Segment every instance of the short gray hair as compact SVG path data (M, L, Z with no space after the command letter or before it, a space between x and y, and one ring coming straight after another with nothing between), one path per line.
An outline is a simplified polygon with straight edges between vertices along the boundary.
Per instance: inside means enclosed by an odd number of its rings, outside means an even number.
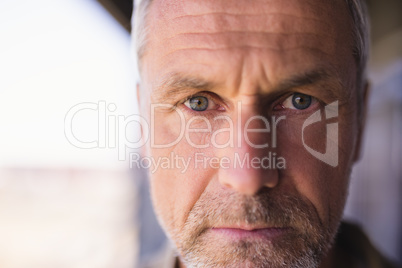
M133 44L132 49L134 49L133 53L136 58L138 71L141 69L140 63L145 50L146 41L148 34L148 25L146 25L145 21L147 17L149 11L149 7L152 1L153 0L134 0L132 19L131 18L132 30L132 38Z
M353 51L353 55L356 61L357 67L357 86L361 92L367 77L367 64L369 53L370 42L369 37L370 28L367 8L365 0L345 0L353 21L353 27L352 31L354 42ZM134 10L132 20L132 34L134 43L133 45L134 53L136 57L138 72L141 68L141 59L144 54L148 29L148 28L145 22L152 0L134 0Z

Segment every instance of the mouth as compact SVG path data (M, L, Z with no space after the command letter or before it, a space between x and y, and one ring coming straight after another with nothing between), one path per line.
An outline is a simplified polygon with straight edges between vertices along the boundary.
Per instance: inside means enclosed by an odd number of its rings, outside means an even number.
M289 232L292 228L282 227L270 227L266 228L262 227L260 228L244 227L238 228L240 227L215 227L210 229L211 232L216 235L222 236L228 239L234 240L253 239L258 239L271 240L277 239Z

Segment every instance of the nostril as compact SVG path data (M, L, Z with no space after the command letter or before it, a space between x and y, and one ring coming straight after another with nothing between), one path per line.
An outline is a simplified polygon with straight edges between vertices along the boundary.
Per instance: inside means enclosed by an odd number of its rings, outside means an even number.
M261 169L246 168L242 169L233 170L227 170L221 169L218 173L218 179L221 185L226 188L231 189L239 193L246 195L254 195L261 191L262 189L267 188L273 188L277 186L279 181L278 174L277 170L262 171Z

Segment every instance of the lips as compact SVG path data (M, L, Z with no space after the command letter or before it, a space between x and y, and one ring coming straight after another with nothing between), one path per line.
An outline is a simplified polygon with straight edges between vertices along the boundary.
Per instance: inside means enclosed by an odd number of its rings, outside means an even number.
M226 238L231 239L237 240L244 239L263 239L272 240L280 237L284 235L290 231L290 228L283 228L275 227L263 228L241 227L243 228L220 227L216 227L210 229L213 234L226 237Z

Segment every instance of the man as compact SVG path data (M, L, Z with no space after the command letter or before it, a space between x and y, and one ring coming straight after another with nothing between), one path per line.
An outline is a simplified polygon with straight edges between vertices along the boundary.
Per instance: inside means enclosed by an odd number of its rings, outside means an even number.
M390 267L356 227L340 224L347 193L351 168L358 158L366 105L367 83L365 72L368 50L368 27L364 4L357 0L263 0L259 1L233 0L151 0L144 0L136 6L134 31L141 81L138 86L140 109L151 127L143 131L146 148L144 155L152 165L149 172L153 204L160 223L175 247L178 257L155 266L178 267Z

